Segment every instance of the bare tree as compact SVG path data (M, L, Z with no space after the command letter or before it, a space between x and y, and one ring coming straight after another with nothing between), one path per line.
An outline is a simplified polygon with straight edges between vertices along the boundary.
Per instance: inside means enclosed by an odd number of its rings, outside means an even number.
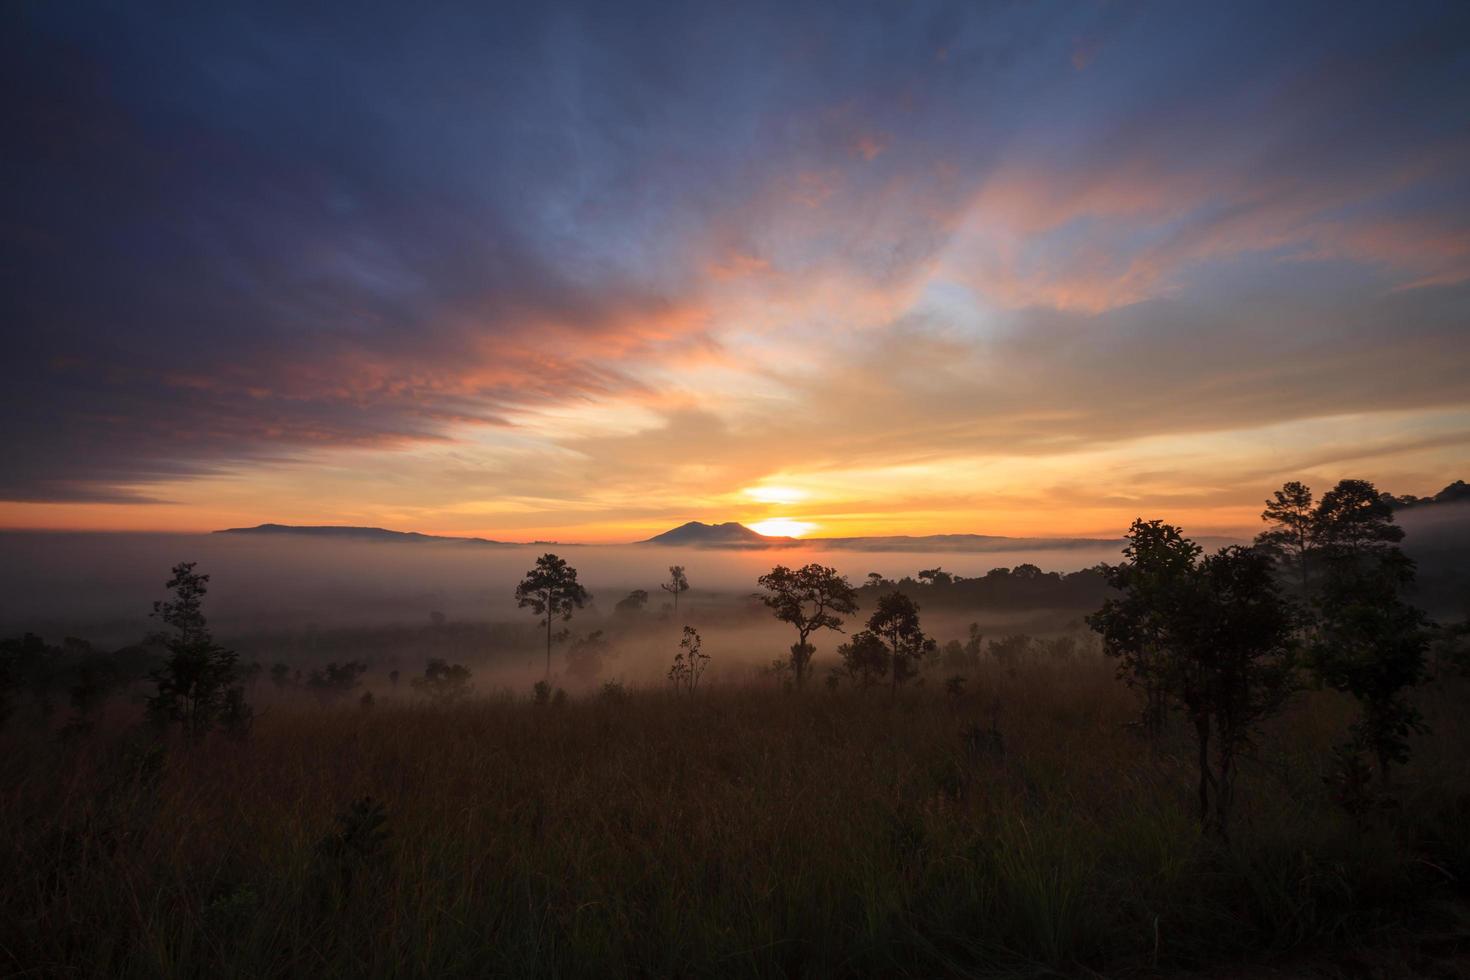
M683 636L673 663L667 675L676 690L683 689L692 694L705 671L711 658L701 650L702 640L699 633L692 627L685 625L683 629Z
M687 579L684 566L676 565L669 567L670 580L660 585L661 589L672 594L673 598L674 614L677 619L678 603L680 594L690 589L690 585Z

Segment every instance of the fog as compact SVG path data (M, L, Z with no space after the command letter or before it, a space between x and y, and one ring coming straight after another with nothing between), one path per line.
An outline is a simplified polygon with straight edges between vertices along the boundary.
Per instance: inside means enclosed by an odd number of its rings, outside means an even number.
M212 624L223 632L422 623L435 611L457 620L521 620L530 615L515 608L512 590L539 554L552 550L571 561L595 599L590 614L610 613L614 603L634 587L650 591L654 610L663 596L656 588L671 564L685 565L694 590L687 598L695 602L744 597L756 590L755 578L774 565L821 561L860 581L871 571L894 578L939 565L960 575L981 575L992 568L1029 562L1049 571L1071 571L1118 558L1117 548L1107 546L966 553L873 552L795 548L771 550L564 545L486 547L454 542L373 542L231 535L106 533L0 532L0 632L34 631L49 635L73 634L100 642L131 642L147 629L152 600L163 598L171 565L191 560L212 577L206 608Z
M772 550L589 545L481 546L459 542L381 542L281 536L57 532L0 532L0 636L32 631L54 640L73 635L106 647L136 642L154 626L148 615L154 600L165 597L169 569L179 561L192 561L212 577L206 610L215 631L225 639L256 638L261 648L277 642L279 636L313 631L422 627L436 612L453 623L532 623L534 616L515 607L512 590L540 553L555 551L575 566L594 600L573 625L579 634L610 621L614 604L634 588L650 592L649 622L659 620L668 597L656 588L671 564L685 565L693 588L682 600L679 620L712 627L707 640L728 652L749 646L775 656L788 641L783 628L750 601L758 576L776 563L794 565L815 561L833 566L859 584L871 571L893 579L939 565L956 575L977 576L997 567L1030 563L1048 571L1067 572L1119 559L1119 547L1107 544L965 552L867 551L813 546ZM1470 506L1446 505L1402 510L1397 517L1407 533L1405 549L1420 562L1425 606L1462 613L1463 557L1470 545ZM1048 627L1034 612L1023 615L992 609L979 618L989 631L1011 628L1039 631ZM962 635L969 614L952 613L945 618L925 615L938 638ZM518 648L532 646L520 638L505 641Z

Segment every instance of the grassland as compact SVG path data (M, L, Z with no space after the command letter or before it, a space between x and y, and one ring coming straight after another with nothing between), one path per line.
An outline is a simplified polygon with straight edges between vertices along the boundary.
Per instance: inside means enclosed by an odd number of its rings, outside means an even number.
M932 684L901 693L718 686L686 698L657 689L544 706L503 695L436 707L405 697L323 708L305 699L263 705L251 738L159 746L119 718L91 734L62 739L15 718L0 743L0 975L165 977L372 976L733 976L1256 975L1452 975L1465 964L1466 882L1470 880L1470 728L1463 685L1443 681L1420 692L1431 726L1396 785L1397 806L1354 821L1333 803L1321 777L1353 707L1335 694L1308 692L1264 734L1242 777L1239 820L1230 847L1200 836L1192 809L1192 748L1179 731L1152 745L1126 728L1136 704L1101 660L987 669L956 699Z

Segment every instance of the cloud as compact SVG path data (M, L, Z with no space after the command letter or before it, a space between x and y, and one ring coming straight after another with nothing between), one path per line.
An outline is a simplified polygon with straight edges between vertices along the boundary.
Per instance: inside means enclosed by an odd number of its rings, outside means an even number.
M507 14L449 4L433 22L382 9L349 20L293 7L211 5L159 24L123 7L89 16L38 7L0 43L0 110L19 147L0 171L0 432L7 454L0 500L124 503L267 486L279 501L309 485L339 506L467 514L520 507L529 520L630 518L710 502L770 475L1072 458L1091 449L1351 414L1436 412L1465 404L1470 148L1458 119L1470 96L1452 39L1466 15L1451 9L1344 16L1330 5L1061 8L1037 5L836 8L688 5L650 21L595 6ZM948 485L952 508L976 499Z

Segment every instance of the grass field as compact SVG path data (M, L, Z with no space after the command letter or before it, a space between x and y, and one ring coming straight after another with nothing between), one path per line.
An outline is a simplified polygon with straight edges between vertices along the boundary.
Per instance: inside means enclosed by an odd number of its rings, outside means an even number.
M1415 742L1415 762L1398 774L1397 805L1358 823L1335 807L1321 778L1353 707L1335 694L1307 693L1264 734L1241 779L1238 822L1229 848L1200 836L1193 812L1192 746L1177 732L1153 746L1126 728L1136 703L1100 660L1000 670L993 664L956 699L933 685L900 693L717 686L683 698L658 689L544 706L502 695L439 708L405 697L323 708L304 699L263 704L251 738L160 747L119 719L95 734L61 739L16 717L0 740L0 975L182 977L345 976L835 976L1148 975L1186 971L1212 976L1329 974L1407 976L1464 969L1470 850L1470 729L1463 686L1430 685L1419 698L1434 732Z

